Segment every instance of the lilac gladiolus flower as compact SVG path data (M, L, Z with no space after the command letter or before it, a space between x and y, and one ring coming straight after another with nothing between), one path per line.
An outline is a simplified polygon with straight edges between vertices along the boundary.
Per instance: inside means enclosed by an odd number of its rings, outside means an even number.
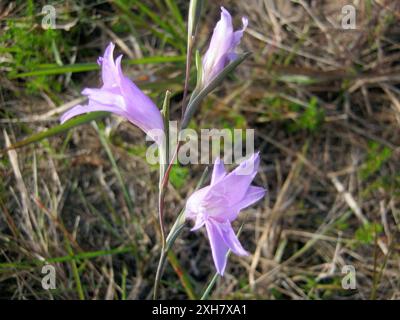
M242 19L243 27L241 30L233 31L232 18L229 12L225 8L221 7L221 18L214 29L210 44L208 49L204 56L202 63L203 70L202 71L202 87L207 86L224 68L228 63L235 59L237 55L234 51L237 45L239 44L243 34L248 24L248 19L244 17Z
M159 110L153 102L128 78L123 75L121 68L121 63L122 55L118 56L114 62L113 53L115 45L111 42L106 49L103 57L98 58L98 62L101 66L101 70L103 86L99 89L95 88L85 88L81 94L88 96L89 101L87 106L77 105L62 115L61 122L63 123L71 118L81 114L96 111L104 111L116 114L126 119L141 129L150 136L153 140L157 140L159 134L158 130L163 130L163 122L161 114Z
M226 255L229 249L240 257L248 254L243 248L233 230L231 224L232 221L236 219L240 211L256 202L264 197L266 190L260 187L252 186L251 183L257 173L260 161L258 153L252 155L250 158L243 162L234 170L228 175L225 170L224 165L220 159L215 162L210 185L198 190L191 195L187 202L185 212L186 218L193 220L195 224L191 231L197 230L205 225L211 246L213 259L218 273L223 276L227 261ZM252 170L247 170L247 174L243 174L244 168L249 168Z

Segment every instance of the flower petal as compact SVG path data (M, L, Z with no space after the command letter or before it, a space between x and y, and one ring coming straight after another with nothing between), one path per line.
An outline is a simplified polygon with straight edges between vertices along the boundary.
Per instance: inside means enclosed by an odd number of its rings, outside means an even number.
M72 118L76 116L91 112L100 111L110 112L119 115L124 116L123 112L120 108L113 106L103 105L99 103L91 102L89 100L89 104L85 106L79 105L76 106L72 108L63 114L60 119L61 123L63 123Z
M231 51L227 54L227 58L228 62L231 62L237 58L237 54L235 52L236 47L238 46L240 42L244 32L248 25L248 19L245 17L243 17L242 20L243 25L242 29L235 31L233 34L232 42L231 47Z
M138 87L123 74L121 67L122 54L114 62L113 53L115 45L111 42L107 47L103 57L98 58L98 63L101 64L103 85L100 89L86 88L81 93L89 97L89 102L87 106L77 106L66 112L61 118L61 123L79 114L95 111L105 111L112 112L123 117L140 128L159 144L161 144L163 140L164 123L160 111L150 98L145 95Z
M204 215L200 214L198 214L195 219L197 220L195 220L195 224L191 229L191 231L195 231L201 228L205 223Z
M191 194L186 203L185 214L186 218L188 218L193 220L197 217L195 216L200 213L199 211L202 206L205 195L207 194L210 187L206 186L196 191L192 194Z
M221 7L221 17L214 29L210 44L208 49L204 56L203 61L203 85L205 85L211 81L223 68L226 62L226 54L231 50L231 46L233 38L233 32L232 19L230 14L225 8Z
M113 93L111 91L104 89L89 88L85 88L82 92L83 95L87 95L88 96L90 101L101 104L105 105L114 106L119 108L122 110L126 110L125 101L123 97L121 95Z
M210 185L210 189L203 199L211 203L214 202L219 198L225 200L225 207L233 207L243 199L252 181L257 173L260 161L258 153L254 154L248 159L242 162L237 168L214 184Z
M103 88L110 88L116 86L119 82L117 70L114 60L113 56L113 52L115 47L114 43L110 42L105 51L104 56L99 58L98 61L101 65L101 71L103 84Z
M205 224L206 224L206 228L210 243L213 258L216 269L218 273L222 276L225 270L227 262L227 253L229 249L221 235L221 233L218 228L216 223L212 222L211 220L207 220Z
M230 248L232 252L240 256L245 256L249 254L242 246L239 241L231 226L230 222L226 222L222 224L217 225L221 233L221 235L226 245Z
M130 117L128 119L147 133L150 129L164 130L163 120L161 114L159 110L152 100L139 89L131 80L124 76L120 78L121 80L120 86L121 92L125 100L127 113Z
M219 158L218 157L215 161L214 165L213 170L211 181L211 185L215 184L217 182L221 179L226 175L226 173L223 161Z
M263 187L250 186L247 191L244 197L237 205L238 209L241 210L255 203L264 197L266 192L266 189L262 188Z
M246 29L248 25L248 19L245 17L242 18L242 22L243 26L242 29L235 31L233 34L232 49L234 49L240 42L244 32Z

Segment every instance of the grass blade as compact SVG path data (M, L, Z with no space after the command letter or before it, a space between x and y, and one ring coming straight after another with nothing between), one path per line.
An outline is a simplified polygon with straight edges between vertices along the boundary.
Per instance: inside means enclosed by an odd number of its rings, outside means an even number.
M8 78L11 79L24 78L36 76L56 75L60 74L85 72L99 70L100 66L96 63L78 63L76 64L48 67L31 71L20 73L13 75L9 75ZM154 56L152 57L146 57L138 59L134 59L126 60L122 65L132 65L153 64L157 64L178 62L182 62L185 60L185 56Z
M98 133L99 135L100 141L102 145L105 150L110 161L115 175L119 183L123 193L125 201L131 214L133 214L133 203L126 187L120 171L117 164L107 140L108 140L105 134L104 130L100 129L97 124L93 121L93 126Z
M190 300L196 300L198 299L196 294L191 283L189 276L186 271L182 268L177 257L176 256L172 251L168 251L168 259L175 272L178 276Z
M102 118L108 115L108 112L92 112L81 116L78 116L62 124L53 127L49 129L32 135L2 150L1 153L5 153L9 150L18 148L34 143L38 142L42 140L67 131L72 128L92 121L98 119Z

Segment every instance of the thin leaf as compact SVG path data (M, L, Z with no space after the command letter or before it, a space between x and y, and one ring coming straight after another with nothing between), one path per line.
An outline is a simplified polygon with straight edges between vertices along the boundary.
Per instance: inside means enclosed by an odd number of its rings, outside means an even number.
M44 264L48 263L61 263L68 262L74 260L83 260L92 259L109 255L130 253L136 249L132 246L127 246L125 247L121 247L110 249L94 251L85 252L77 253L71 256L71 255L64 256L51 258L46 258L45 260L39 259L35 259L30 262L18 262L4 263L0 263L0 270L10 269L22 269L45 265Z
M80 300L84 300L85 298L84 292L82 286L82 284L80 278L79 271L77 265L76 260L71 259L70 261L74 279L76 284L76 289ZM66 243L66 248L70 256L73 257L74 255L73 249L72 248L69 242L69 240L67 240Z
M198 22L201 14L202 4L203 0L191 0L190 3L189 7L188 20L188 37L187 41L188 45L191 44L192 40L196 33L197 27Z
M9 79L23 78L36 76L51 75L55 75L69 73L75 73L92 71L101 69L97 63L78 63L76 64L60 66L49 67L26 72L13 75L9 75ZM146 57L138 59L134 59L126 60L122 65L131 65L152 64L156 64L177 62L181 62L185 60L185 56L154 56L152 57Z
M172 251L168 251L168 259L173 268L175 272L178 276L190 300L197 300L198 298L191 283L190 277L189 276L187 272L181 266L176 256Z
M173 0L165 0L166 3L171 12L179 26L180 30L183 31L185 30L185 24L183 18L179 9L175 1Z
M75 117L72 119L62 124L53 127L49 129L32 135L27 138L16 143L7 148L2 150L1 153L4 153L11 149L15 149L34 143L38 142L46 138L48 138L67 131L74 127L90 122L94 120L102 118L108 115L108 112L92 112L87 114Z

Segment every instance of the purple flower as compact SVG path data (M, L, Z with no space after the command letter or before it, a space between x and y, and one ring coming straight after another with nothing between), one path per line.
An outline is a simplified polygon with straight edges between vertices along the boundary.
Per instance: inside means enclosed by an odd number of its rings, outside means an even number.
M243 162L234 170L228 175L225 170L224 165L219 158L215 162L210 185L198 190L191 195L187 202L185 212L186 218L194 220L195 224L191 231L197 230L205 225L211 246L213 259L218 273L223 276L227 261L226 255L229 249L240 257L248 254L243 248L235 234L230 223L235 220L241 210L251 205L264 197L266 190L260 187L252 186L251 183L257 173L260 161L258 153L252 155L250 158Z
M87 106L77 105L62 115L61 120L62 123L78 115L95 111L104 111L116 114L126 119L141 129L146 133L155 141L158 135L155 132L159 130L163 131L163 120L160 112L156 105L128 78L123 75L121 68L121 63L122 55L118 56L114 62L113 53L115 45L111 42L106 49L103 57L98 58L98 62L101 66L101 72L103 85L100 89L94 88L85 88L81 94L88 96L89 100Z
M237 55L234 51L236 47L240 42L244 31L248 24L248 19L244 17L242 19L243 27L241 30L233 31L232 18L229 12L225 8L221 7L221 20L217 23L212 36L209 47L203 58L202 64L203 68L202 73L202 87L207 86L213 79L216 76L221 72L228 63L235 59Z

